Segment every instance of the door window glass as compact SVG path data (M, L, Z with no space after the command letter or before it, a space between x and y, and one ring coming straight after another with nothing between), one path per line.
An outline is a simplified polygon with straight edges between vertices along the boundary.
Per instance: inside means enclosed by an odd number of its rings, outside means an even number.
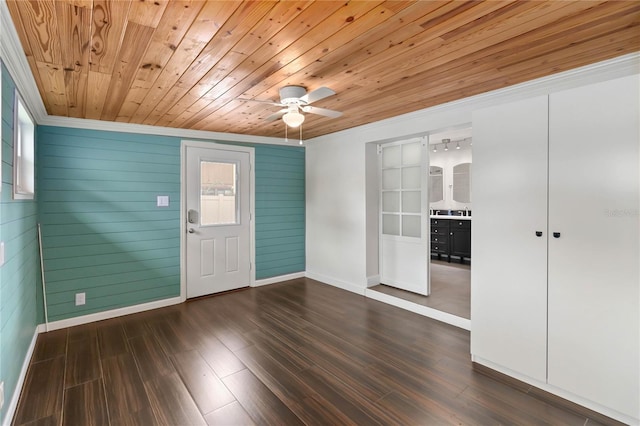
M201 161L201 191L200 195L201 215L200 225L225 225L238 223L238 217L237 168L237 163L229 163L205 161Z

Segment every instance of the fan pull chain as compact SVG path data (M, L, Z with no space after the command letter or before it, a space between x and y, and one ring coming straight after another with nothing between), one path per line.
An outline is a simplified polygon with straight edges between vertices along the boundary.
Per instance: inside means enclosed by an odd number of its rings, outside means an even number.
M288 143L288 127L285 123L285 143Z
M301 145L303 145L302 134L302 123L299 127L300 131L299 129L300 138L299 143Z

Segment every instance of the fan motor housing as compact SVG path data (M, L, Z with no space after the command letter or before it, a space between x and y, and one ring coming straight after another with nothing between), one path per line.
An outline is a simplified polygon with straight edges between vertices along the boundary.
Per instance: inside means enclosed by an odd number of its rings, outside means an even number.
M285 86L279 89L280 99L281 97L281 103L285 105L296 104L301 104L305 103L299 99L306 94L306 89L301 86Z

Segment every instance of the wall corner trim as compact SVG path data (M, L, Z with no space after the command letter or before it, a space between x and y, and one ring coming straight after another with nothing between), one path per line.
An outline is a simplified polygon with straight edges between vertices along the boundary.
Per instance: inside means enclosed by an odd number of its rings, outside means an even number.
M303 270L302 272L294 273L273 277L257 280L253 283L255 284L251 287L256 287L273 284L295 279L303 278L307 275Z
M50 322L48 325L49 332L60 329L94 322L118 317L173 305L179 304L183 302L180 296L169 298L110 310L71 318L67 319ZM39 332L45 332L44 323L38 327Z
M42 330L42 326L35 326L34 333L23 362L14 391L8 406L2 426L8 426L12 424L13 418L15 415L20 396L22 391L30 363L35 347L38 335Z
M380 284L380 276L378 275L374 275L372 276L368 276L367 279L367 288L369 288L377 285Z

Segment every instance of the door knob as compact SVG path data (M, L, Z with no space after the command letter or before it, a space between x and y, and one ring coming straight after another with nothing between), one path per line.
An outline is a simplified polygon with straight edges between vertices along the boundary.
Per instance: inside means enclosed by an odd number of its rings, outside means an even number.
M189 228L188 231L188 233L192 233L191 234L195 232L194 228Z
M553 232L554 239L555 238L560 238L561 234L560 232Z
M536 231L535 233L537 237L541 237L543 234L543 232L541 231Z

